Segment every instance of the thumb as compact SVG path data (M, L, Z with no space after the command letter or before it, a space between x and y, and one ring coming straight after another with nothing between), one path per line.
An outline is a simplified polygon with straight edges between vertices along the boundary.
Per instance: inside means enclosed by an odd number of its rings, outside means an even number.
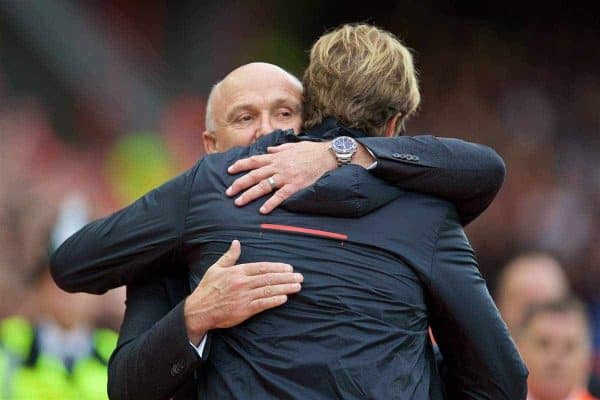
M234 265L240 257L241 251L241 246L239 240L233 240L230 247L219 259L216 263L219 267L230 267Z

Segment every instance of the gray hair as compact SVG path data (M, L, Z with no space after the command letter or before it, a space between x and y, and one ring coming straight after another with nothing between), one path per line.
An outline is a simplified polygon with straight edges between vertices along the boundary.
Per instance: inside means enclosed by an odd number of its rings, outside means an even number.
M221 80L212 86L212 87L207 100L205 116L205 129L210 132L215 132L213 131L216 129L213 112L214 113L213 107L214 99L216 95L218 88L224 80Z

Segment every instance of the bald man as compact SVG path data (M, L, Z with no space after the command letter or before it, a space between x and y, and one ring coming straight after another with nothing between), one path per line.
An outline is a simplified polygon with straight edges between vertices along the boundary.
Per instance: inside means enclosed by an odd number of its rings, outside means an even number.
M52 270L57 283L66 290L99 293L111 287L129 283L127 309L117 349L110 361L109 390L111 398L194 398L196 389L193 377L195 373L202 379L201 363L206 359L211 342L202 342L211 330L233 326L262 311L286 303L287 296L300 290L303 277L293 272L291 266L280 263L256 263L233 266L240 255L240 244L234 241L228 252L218 260L224 249L221 244L201 248L201 252L215 260L191 295L187 283L188 271L184 262L173 264L179 253L151 254L153 246L147 237L137 237L134 231L113 232L114 236L87 241L86 234L93 231L84 229L76 237L69 239L53 257ZM485 209L499 188L503 169L501 161L489 148L451 139L398 137L391 139L382 156L379 146L372 146L373 156L363 146L380 142L381 138L363 138L352 162L368 168L375 160L396 185L442 197L456 204L462 221L466 222ZM209 102L207 130L203 135L206 149L209 154L260 141L263 136L275 129L299 130L301 123L301 88L296 79L278 67L262 63L253 63L235 70L213 88ZM120 235L128 235L127 243L134 245L140 240L139 249L154 260L151 265L130 269L130 262L119 258L122 254L105 253L115 248L110 241ZM291 164L297 173L319 174L321 170L335 168L336 164L322 159L320 163L311 162L307 165ZM152 224L170 214L177 215L187 205L177 203L159 209L161 216L148 216L147 223ZM327 145L322 143L298 144L304 155ZM430 174L432 166L415 163L420 157L425 160L436 158L435 174ZM165 200L159 197L145 196L148 201L161 203ZM143 201L131 206L141 210L146 208ZM279 174L281 180L272 186L285 185L284 174ZM406 149L418 150L419 155L407 154ZM149 272L162 269L161 276ZM171 227L165 226L157 231L169 231ZM337 202L337 208L341 209L344 202ZM78 253L80 249L86 249L87 254ZM464 182L459 188L454 182ZM446 154L440 161L439 154Z

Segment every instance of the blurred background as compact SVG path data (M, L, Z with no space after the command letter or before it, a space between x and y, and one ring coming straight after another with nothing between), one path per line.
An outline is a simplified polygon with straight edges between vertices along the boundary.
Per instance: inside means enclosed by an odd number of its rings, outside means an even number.
M70 204L92 219L115 210L193 164L203 154L201 138L206 98L212 84L243 63L260 60L275 63L300 76L307 63L308 48L324 31L346 22L370 22L396 33L414 52L421 79L423 100L419 114L407 124L408 135L427 133L479 142L494 147L506 161L509 175L494 205L466 229L492 291L507 261L526 251L544 251L561 261L574 292L589 306L597 355L600 347L600 59L600 3L581 5L551 0L541 6L521 1L485 2L417 1L351 2L196 1L52 0L0 1L0 317L27 311L30 282L65 229L60 210ZM96 323L118 329L123 308L123 291L114 291L97 301ZM596 356L595 369L600 374L600 358Z

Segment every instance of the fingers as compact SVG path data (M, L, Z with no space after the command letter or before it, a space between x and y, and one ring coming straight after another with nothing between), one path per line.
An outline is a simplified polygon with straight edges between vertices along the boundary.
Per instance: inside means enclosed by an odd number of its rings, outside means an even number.
M233 240L227 252L223 254L215 264L221 267L231 267L236 263L240 256L241 252L241 246L239 240Z
M297 191L292 185L285 185L285 186L276 191L261 207L259 210L261 214L268 214L281 204L288 198Z
M287 143L277 146L269 146L267 149L268 153L272 154L276 153L292 148L297 143Z
M232 196L252 186L266 184L266 188L269 188L270 192L270 186L266 180L266 179L274 174L274 172L271 167L261 167L263 168L256 169L241 177L236 179L232 184L226 191L227 196Z
M303 278L302 274L298 273L267 273L269 274L256 275L251 278L248 283L248 287L253 289L258 288L263 288L276 285L293 284L299 284L303 282Z
M236 198L234 202L237 206L243 206L251 202L272 192L273 189L267 179L263 179ZM275 182L277 182L277 178L278 177L274 176Z
M271 156L267 154L263 155L257 155L253 156L243 159L237 161L228 168L228 174L236 174L245 171L256 169L264 166L269 164Z
M249 292L249 297L253 300L262 298L266 298L283 295L288 295L296 293L301 290L301 285L298 283L291 283L287 284L283 284L277 285L267 286L256 288Z
M267 297L263 297L250 301L249 306L250 309L253 315L269 309L277 307L287 302L287 295L279 295L277 296Z
M245 275L250 276L265 274L270 273L280 273L293 272L293 268L291 265L283 263L265 262L259 262L253 263L243 264L239 265Z

